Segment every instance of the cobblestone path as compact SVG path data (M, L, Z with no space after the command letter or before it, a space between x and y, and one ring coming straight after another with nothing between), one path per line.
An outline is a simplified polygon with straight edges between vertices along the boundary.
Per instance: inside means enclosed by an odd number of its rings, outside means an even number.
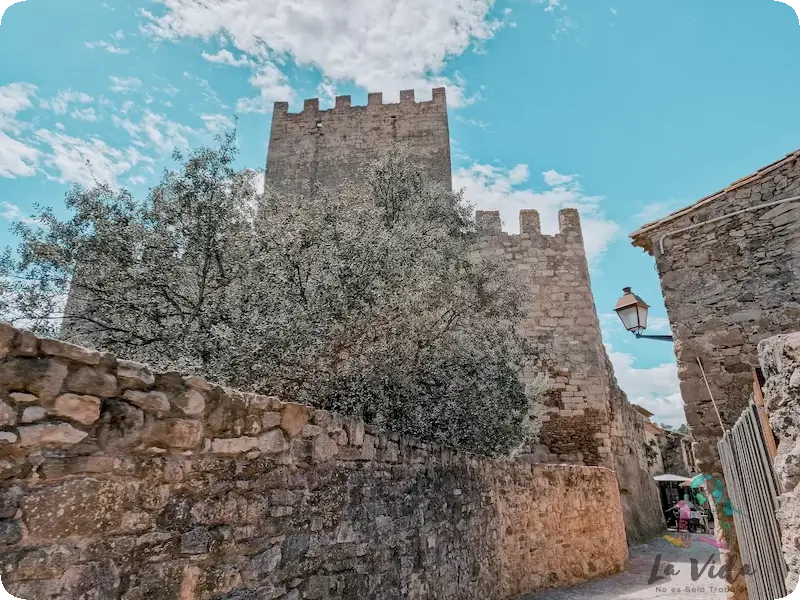
M616 599L633 600L666 599L674 598L684 600L725 600L727 582L723 579L708 576L711 568L716 573L721 566L717 548L702 541L711 537L707 535L692 535L691 544L688 548L678 548L662 538L658 538L647 544L631 548L629 565L624 573L614 576L589 582L575 587L544 591L523 597L518 600L610 600ZM650 584L649 580L659 553L661 557L657 575L664 577L664 569L670 562L679 573ZM692 575L692 558L696 561L695 571L699 574L706 562L713 556L713 562L694 582Z

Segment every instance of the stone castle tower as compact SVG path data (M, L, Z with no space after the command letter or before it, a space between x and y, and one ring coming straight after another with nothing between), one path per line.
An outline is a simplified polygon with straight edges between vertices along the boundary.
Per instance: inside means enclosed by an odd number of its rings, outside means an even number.
M415 161L425 166L431 179L450 189L452 185L448 121L445 88L437 88L432 91L432 100L416 102L414 90L400 91L400 103L382 104L382 93L369 93L367 106L352 106L350 96L337 96L333 109L319 110L319 99L305 100L303 112L289 114L287 102L275 102L272 121L266 172L266 184L298 194L309 181L331 188L357 178L361 167L367 162L375 158L393 142L402 143Z
M651 479L645 453L644 417L633 409L618 386L604 346L592 293L579 215L576 209L560 211L558 235L542 235L537 211L528 209L520 213L520 235L502 233L499 212L478 210L475 221L483 235L477 253L510 263L524 278L529 300L522 326L527 337L540 351L540 363L531 366L526 378L545 371L552 385L544 400L542 428L539 437L519 456L522 461L611 467L617 474L629 543L655 535L664 527L656 486ZM331 188L357 179L364 163L377 157L394 141L403 144L412 158L425 167L431 179L452 190L449 131L445 89L433 89L431 101L416 102L413 90L401 91L399 104L382 104L382 94L369 94L367 106L352 106L350 96L337 96L334 108L320 111L318 98L305 101L302 113L289 113L287 102L275 102L267 161L266 184L291 193L302 194L312 182Z

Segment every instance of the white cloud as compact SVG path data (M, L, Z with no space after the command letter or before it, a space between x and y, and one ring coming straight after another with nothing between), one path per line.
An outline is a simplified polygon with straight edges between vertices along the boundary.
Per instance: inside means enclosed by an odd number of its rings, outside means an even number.
M648 317L647 326L647 331L656 332L669 332L671 328L670 327L669 319L665 317Z
M448 85L449 101L453 106L467 102L463 82L445 77L443 73L448 58L458 56L491 38L504 23L489 16L494 0L405 0L372 0L368 3L345 0L238 0L234 2L209 2L205 0L159 0L165 7L164 14L157 16L144 12L149 21L145 30L164 39L223 37L261 67L290 58L300 67L314 67L334 83L351 82L370 91L383 92L392 100L400 89L428 90L439 85Z
M32 106L32 100L35 96L36 86L26 83L12 83L0 88L0 128L8 120L12 119L18 113Z
M104 50L109 53L114 54L118 54L122 55L129 54L131 50L124 48L120 47L108 42L104 41L97 41L95 42L85 42L85 46L90 49L94 49L99 48Z
M19 176L31 176L35 174L37 165L41 154L38 150L27 145L9 136L0 130L0 177L4 177L13 178Z
M125 77L110 76L109 78L112 83L110 89L112 92L123 93L127 93L132 91L141 87L142 83L140 79L133 77L123 78Z
M558 211L563 208L579 208L584 240L588 259L591 264L596 264L620 229L616 223L606 218L601 209L602 197L586 195L574 175L562 175L554 171L544 172L543 177L549 189L537 191L529 187L521 187L528 179L528 165L517 165L511 169L476 163L469 167L456 170L453 179L454 189L465 189L465 199L481 210L498 210L509 234L518 232L519 214L520 209L535 209L539 211L543 234L558 234Z
M249 80L252 85L260 90L260 95L253 98L243 98L238 100L236 110L243 113L268 113L272 111L273 103L278 100L288 101L294 98L294 91L288 83L286 76L271 62L263 63Z
M317 84L317 93L320 100L320 107L323 109L327 109L335 105L335 99L338 94L336 87L330 80L326 79Z
M549 170L545 172L544 171L543 176L546 184L554 187L569 184L573 182L575 176L571 175L564 175L560 174L554 170Z
M464 118L460 115L456 115L456 119L463 123L465 123L477 127L481 129L488 129L489 125L488 123L473 118L467 119Z
M27 83L13 83L0 88L0 177L13 178L19 176L31 176L35 174L41 154L38 150L9 135L9 133L17 134L21 132L23 128L22 124L16 119L18 113L32 107L35 96L36 87Z
M650 368L638 368L634 366L635 359L632 355L620 352L614 352L611 346L606 345L619 385L626 393L630 402L641 405L654 414L653 421L657 423L664 423L677 426L686 422L679 385L676 363L666 363Z
M132 148L121 150L111 147L97 137L86 140L69 136L63 133L55 133L45 129L41 129L36 132L36 137L51 148L51 152L44 159L45 165L58 174L49 176L63 183L75 182L91 188L97 183L107 183L113 187L117 186L116 177L125 173L141 162L154 162Z
M220 108L228 108L227 104L224 104L218 94L211 86L207 80L203 79L184 71L183 76L188 79L195 81L202 90L202 93L206 101L216 105Z
M145 109L141 122L135 123L129 119L124 119L116 115L112 116L112 121L115 125L124 129L130 134L136 146L152 148L162 153L167 153L176 148L186 148L189 144L188 137L198 134L194 129L171 120L163 115L154 113Z
M38 220L27 215L17 206L8 202L4 201L0 203L0 218L13 222L20 221L27 224L35 224L39 222Z
M566 9L566 6L561 5L560 0L536 0L537 3L541 4L545 4L545 12L552 12L557 8Z
M254 63L245 55L241 55L238 59L229 51L225 49L222 49L215 54L210 54L204 51L201 54L202 58L210 62L218 64L225 64L236 67L243 66L252 66Z
M120 41L125 38L125 33L120 29L110 36L115 40Z
M556 28L552 37L555 39L559 34L566 33L577 27L576 23L570 19L566 13L568 6L559 0L534 0L539 4L545 4L545 12L549 13L553 16Z
M220 133L224 131L231 130L234 126L234 122L232 118L222 114L202 114L201 117L207 129L213 133Z
M71 117L75 119L90 122L97 122L100 120L100 116L96 113L95 109L91 107L86 108L78 109L73 110L70 114Z
M51 110L56 114L64 114L68 112L71 105L78 104L87 104L93 102L94 99L89 95L85 93L72 90L59 91L57 95L47 100L43 100L40 104L43 109Z

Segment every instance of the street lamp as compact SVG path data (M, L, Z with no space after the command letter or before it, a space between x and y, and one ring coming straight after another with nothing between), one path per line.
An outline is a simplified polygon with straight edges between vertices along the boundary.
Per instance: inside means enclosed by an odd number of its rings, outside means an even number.
M614 310L619 316L626 329L631 332L638 338L654 339L664 341L673 341L673 337L669 335L645 335L641 333L646 329L648 305L639 297L632 292L630 286L623 288L624 295L617 302Z

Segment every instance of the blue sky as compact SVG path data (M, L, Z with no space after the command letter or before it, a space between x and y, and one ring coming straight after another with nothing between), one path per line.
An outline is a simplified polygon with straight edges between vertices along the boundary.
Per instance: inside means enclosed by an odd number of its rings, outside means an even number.
M26 0L7 9L0 28L0 244L15 244L4 223L29 214L34 202L59 208L70 182L108 181L143 194L169 158L172 148L206 143L237 114L242 166L264 166L272 102L287 99L299 111L304 98L320 96L324 108L336 94L352 94L354 104L365 103L367 90L384 92L385 101L395 100L400 89L415 88L419 98L429 97L431 87L447 85L455 182L479 208L501 210L508 231L514 231L519 208L539 208L546 231L554 232L558 208L577 206L581 211L591 263L595 299L618 378L631 399L655 411L657 421L683 422L671 345L634 339L618 325L611 310L624 285L630 285L651 304L652 325L664 327L665 315L653 259L630 246L627 234L643 224L715 191L796 149L800 138L798 58L800 50L799 20L790 6L770 0L725 0L656 2L637 0L496 0L233 0L212 5L202 0Z

